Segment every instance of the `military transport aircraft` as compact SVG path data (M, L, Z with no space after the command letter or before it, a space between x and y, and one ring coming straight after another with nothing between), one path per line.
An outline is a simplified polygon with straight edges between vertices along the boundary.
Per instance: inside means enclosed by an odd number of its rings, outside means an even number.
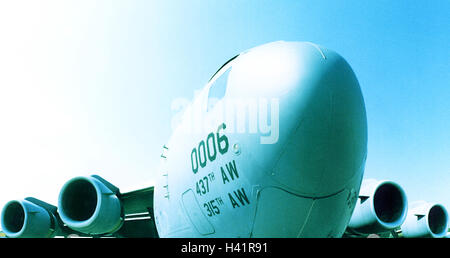
M166 145L162 147L161 162L155 184L146 188L123 193L115 186L98 175L77 177L68 181L60 191L57 207L32 197L8 202L2 210L1 221L3 231L8 238L70 236L165 237L366 237L372 234L388 237L444 237L447 233L448 214L444 206L435 203L417 202L409 204L406 194L398 183L387 180L363 179L367 150L367 121L364 101L357 78L348 63L339 55L333 51L309 42L288 42L280 41L259 46L237 55L223 65L212 77L200 93L185 111L183 118Z

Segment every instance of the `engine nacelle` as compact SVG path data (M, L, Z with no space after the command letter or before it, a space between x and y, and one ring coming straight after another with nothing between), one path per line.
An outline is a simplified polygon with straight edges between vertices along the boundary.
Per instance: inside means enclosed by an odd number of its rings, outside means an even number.
M1 223L3 232L10 238L37 238L54 237L55 229L56 224L54 215L42 207L28 200L14 200L8 202L3 208L1 215Z
M444 206L438 204L434 204L423 202L419 202L414 205L410 210L404 223L401 227L402 235L407 238L424 237L440 238L447 236L448 224L448 213Z
M407 213L407 198L405 192L397 183L390 181L378 181L371 179L363 180L361 187L358 200L347 228L360 233L368 233L366 234L385 232L400 226L405 220Z
M87 234L97 235L115 232L120 228L123 222L123 215L121 203L118 197L118 189L99 176L91 176L89 177L77 177L70 180L63 186L59 196L58 205L60 218L66 225L74 230Z

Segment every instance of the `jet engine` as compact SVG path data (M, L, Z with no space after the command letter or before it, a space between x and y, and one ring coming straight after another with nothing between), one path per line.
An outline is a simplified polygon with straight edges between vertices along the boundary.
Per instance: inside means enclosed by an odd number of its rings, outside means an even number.
M112 233L118 230L122 225L124 216L122 206L119 197L119 189L97 175L87 177L77 177L70 180L63 186L60 192L58 202L59 214L63 222L72 229L87 234L96 235Z
M401 231L403 236L408 238L423 237L441 238L447 236L448 224L448 213L444 206L440 204L434 204L423 202L419 202L412 206L408 214L404 223L401 227Z
M407 213L407 198L405 192L397 183L390 181L378 181L371 179L363 180L361 187L358 200L347 228L353 231L367 234L385 232L400 226L405 220Z
M50 209L56 212L56 207L50 205L34 198L27 198L24 200L17 200L9 201L3 208L1 215L1 223L3 232L10 238L38 238L53 237L56 231L57 223L54 215Z

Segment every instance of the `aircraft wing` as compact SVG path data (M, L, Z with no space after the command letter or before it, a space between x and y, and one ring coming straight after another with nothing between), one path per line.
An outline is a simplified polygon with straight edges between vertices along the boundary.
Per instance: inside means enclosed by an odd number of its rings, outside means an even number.
M124 223L119 231L114 234L115 236L122 237L158 237L157 232L155 225L153 213L153 201L154 187L149 187L147 188L141 189L121 194L121 199L125 215L124 219Z

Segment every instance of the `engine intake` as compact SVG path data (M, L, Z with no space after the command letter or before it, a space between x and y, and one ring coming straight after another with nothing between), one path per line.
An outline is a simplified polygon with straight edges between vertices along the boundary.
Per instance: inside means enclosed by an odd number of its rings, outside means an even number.
M401 226L401 230L404 237L412 238L417 237L426 237L439 238L447 236L448 224L448 213L444 206L440 204L432 204L424 202L420 202L415 204L413 209L412 207L407 216L405 223Z
M397 183L390 181L378 181L371 179L363 181L358 200L348 226L349 229L360 233L368 233L366 234L385 232L400 226L405 220L407 213L407 198L405 192Z
M54 215L42 207L28 200L14 200L9 202L2 208L1 219L2 231L10 238L37 238L52 237L55 232L55 219Z
M87 234L97 235L115 232L120 228L123 222L123 215L121 203L118 197L119 192L117 188L99 176L94 175L89 177L77 177L70 180L63 186L60 192L58 202L59 212L61 219L66 225L74 230Z

